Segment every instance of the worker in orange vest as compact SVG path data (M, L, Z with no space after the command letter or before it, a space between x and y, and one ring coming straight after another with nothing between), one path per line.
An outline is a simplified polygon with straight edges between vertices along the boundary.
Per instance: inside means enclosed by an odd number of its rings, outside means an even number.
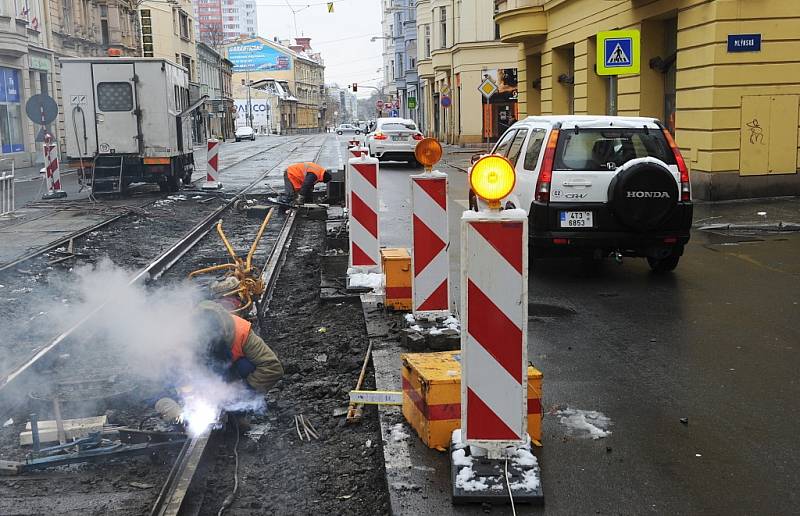
M229 312L219 304L213 301L203 301L197 307L196 320L200 326L200 332L207 340L207 359L211 368L223 374L227 379L240 378L251 388L264 394L276 384L283 375L283 368L275 353L251 328L250 322Z
M314 185L319 182L329 183L332 177L331 171L313 162L302 162L289 165L284 172L284 186L285 196L288 201L295 201L295 204L303 204L306 199L310 198Z

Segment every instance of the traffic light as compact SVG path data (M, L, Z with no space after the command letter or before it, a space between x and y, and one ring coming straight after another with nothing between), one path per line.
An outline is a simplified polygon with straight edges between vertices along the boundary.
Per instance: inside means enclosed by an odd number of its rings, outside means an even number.
M352 90L354 93L357 92L357 83L353 83L352 86Z

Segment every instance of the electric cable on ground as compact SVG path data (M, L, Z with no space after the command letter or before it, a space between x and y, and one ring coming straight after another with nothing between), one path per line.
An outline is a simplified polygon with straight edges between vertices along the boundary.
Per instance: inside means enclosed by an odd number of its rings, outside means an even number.
M238 448L240 436L240 431L237 418L233 417L236 435L236 439L233 451L234 451L235 462L234 471L234 486L232 491L224 500L216 516L222 516L225 510L230 507L234 500L238 489L238 473L239 461Z
M508 469L508 457L506 454L505 463L505 475L506 484L508 491L509 498L512 511L512 516L516 516L516 514L514 502L511 488L509 480Z

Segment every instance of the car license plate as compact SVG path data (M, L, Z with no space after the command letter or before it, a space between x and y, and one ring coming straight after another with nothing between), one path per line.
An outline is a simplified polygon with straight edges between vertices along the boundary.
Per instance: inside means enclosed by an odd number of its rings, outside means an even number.
M560 226L574 228L593 227L592 211L560 211Z
M391 137L392 141L407 141L409 137L401 135L396 135L398 136L393 136Z

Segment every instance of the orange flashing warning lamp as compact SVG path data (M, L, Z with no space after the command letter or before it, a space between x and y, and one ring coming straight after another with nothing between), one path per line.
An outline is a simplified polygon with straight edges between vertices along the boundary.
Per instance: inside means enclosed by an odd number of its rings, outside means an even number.
M414 154L417 161L424 167L426 171L430 171L433 166L440 161L442 154L442 148L440 143L434 138L425 138L417 143Z
M513 165L504 157L499 155L488 155L479 159L472 167L469 177L470 185L475 194L487 201L491 209L500 209L500 199L508 195L514 188L516 178Z

